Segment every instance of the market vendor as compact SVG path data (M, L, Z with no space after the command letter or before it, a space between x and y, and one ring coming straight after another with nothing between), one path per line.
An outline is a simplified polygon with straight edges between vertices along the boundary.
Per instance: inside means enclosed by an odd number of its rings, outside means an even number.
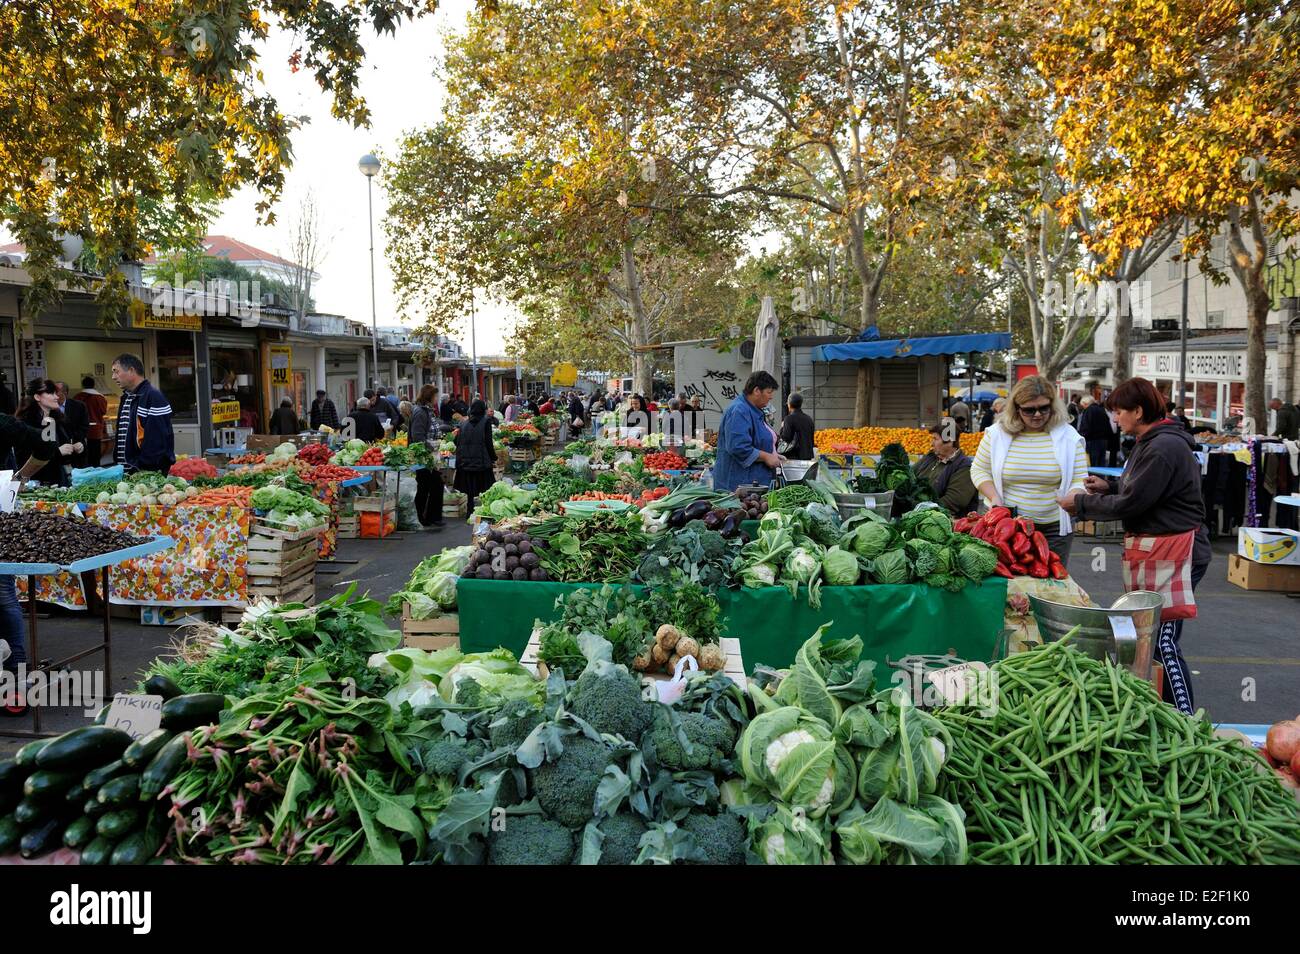
M790 445L786 455L793 460L813 460L815 451L814 442L815 427L812 418L802 410L803 398L802 394L795 392L790 395L787 401L788 413L782 424L780 439Z
M114 462L122 464L127 472L154 471L166 474L175 462L172 409L166 396L145 379L143 362L135 354L123 353L112 362L112 378L123 390L117 417Z
M1183 620L1197 616L1194 592L1212 558L1205 518L1200 467L1194 453L1195 443L1179 422L1166 417L1164 400L1150 380L1132 377L1118 386L1105 401L1107 409L1114 412L1122 433L1136 438L1135 448L1120 479L1089 475L1085 482L1086 493L1074 491L1061 495L1058 502L1065 511L1082 519L1122 522L1125 532L1123 557L1125 590L1142 589L1160 591L1165 600L1154 656L1165 667L1164 698L1190 716L1194 710L1190 671L1181 653L1180 640Z
M972 460L959 447L960 429L956 421L948 417L928 429L932 436L932 449L916 463L915 470L917 477L928 482L938 503L955 516L965 515L976 508L978 494L971 477Z
M733 490L744 484L770 485L775 471L786 459L775 452L777 436L762 414L778 387L776 379L766 371L756 371L746 381L742 393L735 398L724 413L719 426L716 463L714 470L714 488L721 490Z

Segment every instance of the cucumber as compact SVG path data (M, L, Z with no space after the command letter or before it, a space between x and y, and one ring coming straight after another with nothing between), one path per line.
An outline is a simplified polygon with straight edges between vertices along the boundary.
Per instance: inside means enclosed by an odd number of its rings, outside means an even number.
M188 733L183 732L176 735L164 745L141 775L140 790L140 798L145 801L154 799L177 774L185 762L188 754Z
M141 690L144 694L161 696L165 701L182 695L181 689L171 680L165 676L158 674L151 676L141 684Z
M139 818L139 812L133 808L110 811L99 817L96 824L96 830L97 834L116 841L123 837L135 827Z
M80 769L83 773L119 758L132 741L128 734L120 730L103 726L92 725L74 729L51 741L41 749L36 758L37 767L42 769L65 770Z
M23 830L23 826L16 821L12 814L0 818L0 856L12 854L19 846Z
M126 765L136 770L144 769L173 734L170 730L161 728L133 742L126 750L121 759Z
M89 772L85 777L81 786L83 793L93 796L103 785L117 777L131 773L132 769L121 760L116 760Z
M66 847L74 849L81 849L90 843L96 836L96 820L92 817L83 815L72 822L65 828L63 835L63 843Z
M63 821L57 818L53 818L26 832L23 836L20 843L20 851L23 858L34 858L52 851L61 844L60 835L64 825Z
M140 786L140 775L127 775L112 780L101 787L96 796L97 801L110 807L125 807L132 804L138 799Z
M49 770L38 770L28 776L23 787L23 796L39 801L51 801L63 798L71 787L80 788L81 772L64 772Z
M97 714L93 722L94 725L104 725L111 709L111 702L109 705L105 705Z
M38 739L23 746L16 752L14 760L24 776L36 768L36 762L39 752L55 739Z
M217 721L220 713L225 706L225 696L219 693L195 693L175 697L163 703L161 708L162 720L162 727L175 731L190 729Z
M105 865L109 863L114 846L113 840L98 835L85 847L81 850L80 865Z
M14 809L14 818L18 823L26 828L45 821L53 814L53 806L25 797Z
M91 795L83 807L83 814L90 817L96 818L104 814L110 810L109 806L98 801L96 795Z
M110 863L114 865L143 865L149 862L157 852L160 844L159 840L147 830L141 830L130 833L120 841L112 851Z
M0 792L10 787L17 788L27 772L21 767L15 759L0 761Z

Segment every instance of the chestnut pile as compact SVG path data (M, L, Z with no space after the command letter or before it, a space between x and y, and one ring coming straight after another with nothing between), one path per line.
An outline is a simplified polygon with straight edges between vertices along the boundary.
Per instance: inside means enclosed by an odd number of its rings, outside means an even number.
M547 582L550 578L541 566L536 548L541 547L541 543L532 541L526 532L493 530L489 531L483 546L473 552L462 576L483 579Z

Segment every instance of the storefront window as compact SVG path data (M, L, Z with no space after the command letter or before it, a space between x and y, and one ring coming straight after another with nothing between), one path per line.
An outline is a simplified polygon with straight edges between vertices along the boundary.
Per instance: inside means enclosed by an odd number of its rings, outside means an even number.
M1195 417L1204 420L1217 423L1218 399L1218 384L1214 382L1195 382Z
M1244 414L1244 382L1229 382L1228 407L1228 417L1238 417Z
M258 375L256 348L210 348L209 352L214 400L239 400L241 407L239 426L253 428L255 432L261 433L262 425L258 411L257 389Z
M192 423L197 421L194 337L191 332L177 331L158 331L157 336L158 376L158 387L168 399L173 411L173 422Z

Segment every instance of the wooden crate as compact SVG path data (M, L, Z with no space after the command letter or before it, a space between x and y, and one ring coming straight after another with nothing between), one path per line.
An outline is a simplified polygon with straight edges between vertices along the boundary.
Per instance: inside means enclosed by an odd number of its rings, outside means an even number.
M354 513L343 515L338 518L338 539L356 539L359 535L359 524L357 515Z
M359 497L354 500L354 512L358 513L371 512L382 512L393 511L397 509L397 499L395 495Z
M290 542L309 541L314 542L321 532L325 529L323 525L302 529L272 522L264 516L257 516L252 522L250 529L250 535L279 538Z
M459 646L459 616L455 614L447 614L427 620L416 620L411 618L409 604L403 604L403 613L401 621L401 629L403 636L403 646L430 651Z
M726 654L726 664L722 671L743 690L748 690L740 640L733 638L722 638L719 643ZM531 672L544 680L548 674L547 666L537 658L540 647L540 630L534 629L520 659L521 664ZM656 682L669 680L672 674L660 672L649 674L639 673L635 674Z
M458 495L448 495L444 498L443 513L446 516L459 517L467 517L467 496L456 494Z

